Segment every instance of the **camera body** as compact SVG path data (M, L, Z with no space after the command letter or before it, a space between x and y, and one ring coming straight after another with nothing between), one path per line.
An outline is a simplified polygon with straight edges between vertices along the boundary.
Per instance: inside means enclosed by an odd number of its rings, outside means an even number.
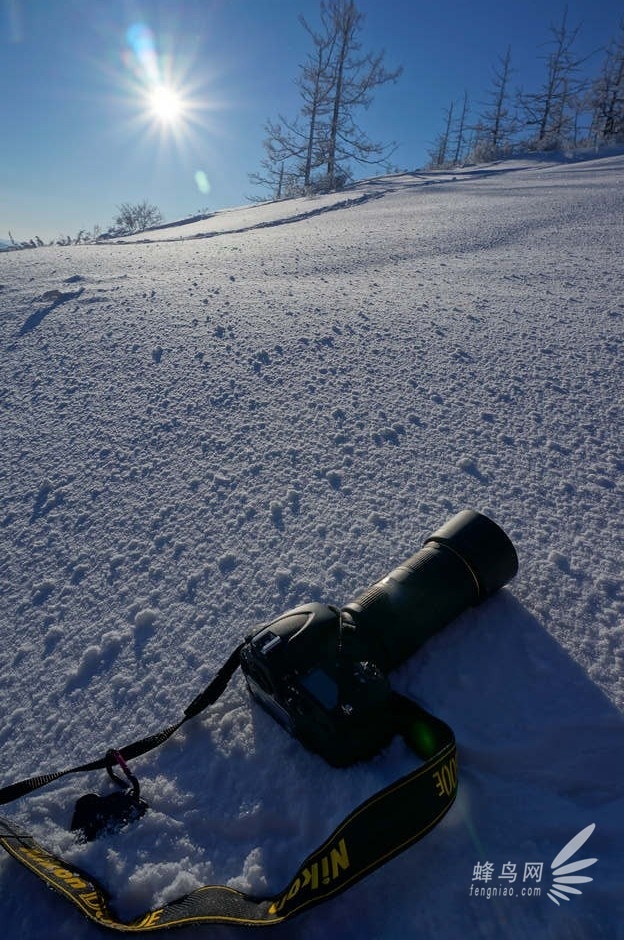
M342 608L312 602L288 611L248 636L239 656L251 694L291 734L334 766L345 766L372 757L388 744L398 727L388 673L407 659L430 637L468 608L483 602L516 574L518 565L515 549L503 530L483 514L464 509L426 539L423 548Z
M349 655L341 642L341 610L318 603L308 603L285 613L250 637L240 653L241 665L251 693L276 720L309 749L321 754L332 766L345 766L371 757L389 742L394 732L391 720L391 688L388 678L373 661L362 658L355 649Z

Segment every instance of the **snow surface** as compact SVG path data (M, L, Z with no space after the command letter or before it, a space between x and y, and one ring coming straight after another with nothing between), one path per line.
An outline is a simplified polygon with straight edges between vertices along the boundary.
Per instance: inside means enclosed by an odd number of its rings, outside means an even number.
M240 209L118 244L12 252L0 256L2 450L0 587L2 784L94 757L174 721L249 629L308 599L343 603L420 547L425 537L460 508L479 508L503 526L517 547L521 571L509 587L444 630L394 675L393 683L449 722L459 741L460 793L454 809L427 838L346 893L275 931L290 938L549 938L624 938L624 857L622 625L622 326L624 315L624 156L567 165L501 164L450 175L406 175L366 181L345 194ZM3 810L47 845L101 878L127 918L204 883L227 883L251 892L280 891L302 860L358 802L413 766L402 741L369 763L338 772L307 752L252 703L238 675L220 701L159 751L134 763L152 808L142 821L120 835L81 847L67 830L75 799L84 791L108 789L104 774L67 779ZM87 940L101 933L8 857L0 859L0 909L3 937ZM546 896L550 863L566 842L592 822L597 828L579 855L599 858L581 892L557 908ZM470 897L476 864L494 864L493 885L506 862L517 865L516 897ZM519 896L524 862L544 862L542 897ZM239 937L240 928L189 928L187 936Z

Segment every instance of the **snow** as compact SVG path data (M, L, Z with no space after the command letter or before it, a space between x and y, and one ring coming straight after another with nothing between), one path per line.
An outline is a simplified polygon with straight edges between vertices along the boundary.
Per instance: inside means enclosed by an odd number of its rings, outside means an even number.
M502 938L623 937L622 871L624 835L622 499L622 377L624 156L568 164L519 161L444 174L407 174L362 182L347 193L244 208L115 243L6 253L0 256L2 450L0 583L2 784L89 759L175 721L250 629L307 599L343 603L418 549L427 535L462 507L480 509L505 528L519 552L520 574L507 588L442 631L392 677L394 684L450 723L459 742L460 794L450 814L424 840L344 894L281 928L295 938ZM84 847L68 831L74 802L84 791L106 792L105 774L69 778L3 809L45 845L100 877L128 918L204 883L225 883L254 893L279 892L302 860L356 804L414 765L400 740L371 762L338 772L304 749L252 703L239 675L217 704L158 751L133 764L151 808L143 820L120 834ZM6 938L41 936L87 940L100 932L8 857L0 859L0 910ZM524 863L550 863L573 836L594 822L597 828L580 853L598 858L581 893L557 907L545 896L520 896ZM494 864L493 885L508 861L519 871L514 898L470 896L476 864ZM233 939L240 931L223 926L212 932Z

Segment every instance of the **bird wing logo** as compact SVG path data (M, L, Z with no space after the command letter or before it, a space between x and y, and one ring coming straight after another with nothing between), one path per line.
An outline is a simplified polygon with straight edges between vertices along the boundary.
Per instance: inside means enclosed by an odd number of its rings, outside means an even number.
M551 862L552 885L546 896L559 907L561 900L569 901L571 895L578 895L582 893L578 885L592 881L591 876L575 874L596 863L597 858L586 858L567 863L569 859L582 847L592 834L595 828L595 824L591 824L575 835L561 850Z

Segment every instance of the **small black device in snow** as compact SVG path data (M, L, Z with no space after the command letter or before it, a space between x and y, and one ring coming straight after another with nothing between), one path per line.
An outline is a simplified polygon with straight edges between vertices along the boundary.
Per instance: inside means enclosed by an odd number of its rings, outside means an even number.
M107 762L106 769L112 781L121 788L103 796L92 793L80 797L76 803L70 829L78 833L81 840L87 842L92 841L104 834L110 834L119 830L142 817L148 809L147 803L141 798L139 781L131 772L120 751L110 750L107 754ZM126 780L119 777L113 770L116 764L122 771Z

